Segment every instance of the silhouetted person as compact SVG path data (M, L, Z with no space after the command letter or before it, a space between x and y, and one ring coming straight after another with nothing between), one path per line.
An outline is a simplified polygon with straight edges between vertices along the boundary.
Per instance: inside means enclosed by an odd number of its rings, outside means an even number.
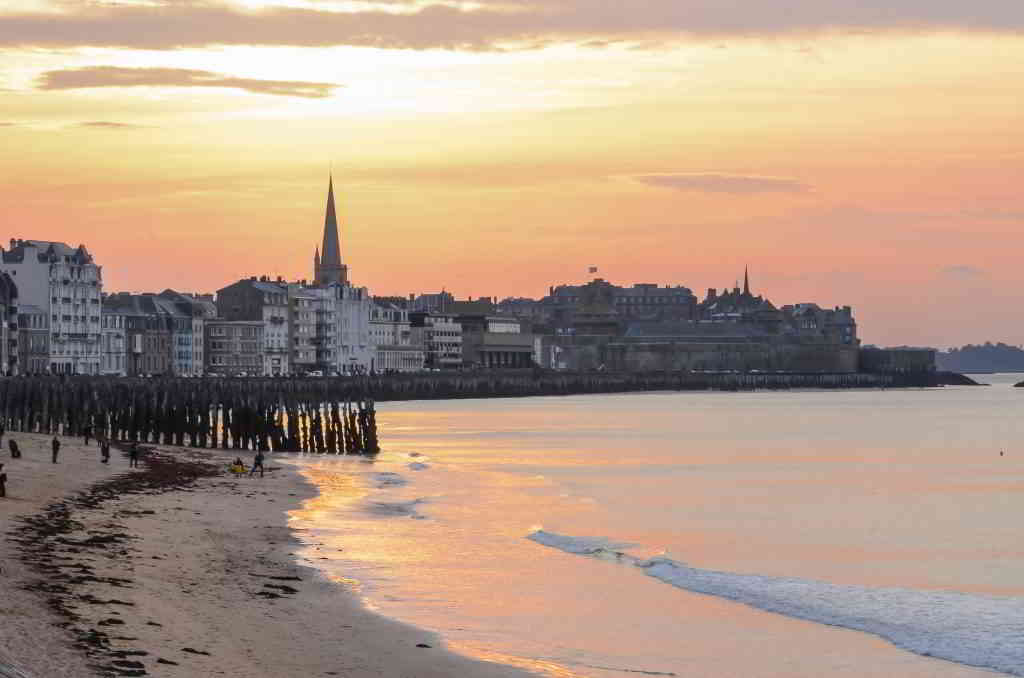
M138 441L133 441L130 447L129 452L129 467L138 467L139 452Z
M92 428L90 425L86 425L83 429L84 444L87 446L89 445L91 434L92 436Z
M14 439L9 439L8 443L10 452L12 458L21 458L21 453L19 447Z
M5 428L1 423L0 425L0 446L2 446L2 443L3 437L5 433Z
M7 476L3 469L4 464L0 463L0 498L6 497L6 487Z
M52 463L58 463L58 457L61 444L57 436L54 436L51 443L52 451Z
M250 471L250 477L256 472L257 468L259 469L261 478L264 476L264 456L262 451L257 451L256 456L255 454L253 465Z
M105 464L109 462L110 454L110 446L109 441L103 440L100 444L101 458L101 462Z

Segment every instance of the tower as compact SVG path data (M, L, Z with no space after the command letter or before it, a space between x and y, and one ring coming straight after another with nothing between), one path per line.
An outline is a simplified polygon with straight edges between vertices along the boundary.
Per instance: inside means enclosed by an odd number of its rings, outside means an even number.
M745 267L744 279L744 283L743 294L750 297L749 274L749 268Z
M324 285L332 283L347 284L347 267L342 264L340 252L340 243L333 189L333 177L330 177L322 244L314 258L314 278L317 284Z

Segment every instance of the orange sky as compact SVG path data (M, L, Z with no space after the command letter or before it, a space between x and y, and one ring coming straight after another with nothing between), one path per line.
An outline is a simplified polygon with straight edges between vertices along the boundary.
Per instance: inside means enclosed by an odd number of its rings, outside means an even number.
M1004 1L891 0L878 12L859 0L768 0L738 16L711 0L638 0L620 5L599 0L481 0L471 3L390 0L386 2L141 0L101 5L80 0L6 0L0 13L0 235L85 243L104 267L105 289L212 291L250 273L307 277L322 225L327 170L332 164L343 225L342 250L354 281L381 295L449 290L458 295L543 296L549 285L582 281L591 264L616 283L684 284L698 293L732 283L749 263L755 288L778 303L852 304L866 342L950 345L992 339L1024 344L1024 319L1019 310L1024 244L1024 129L1019 111L1024 79L1024 3Z

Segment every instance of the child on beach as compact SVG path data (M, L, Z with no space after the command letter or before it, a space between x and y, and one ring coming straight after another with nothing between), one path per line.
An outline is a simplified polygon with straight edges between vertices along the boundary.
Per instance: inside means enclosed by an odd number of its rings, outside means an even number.
M9 439L8 443L10 452L12 458L21 458L21 453L19 447L14 439Z
M110 445L108 440L104 439L100 444L101 458L101 462L105 464L109 462L110 454Z
M129 467L138 467L139 452L138 441L133 441L130 447L129 454Z

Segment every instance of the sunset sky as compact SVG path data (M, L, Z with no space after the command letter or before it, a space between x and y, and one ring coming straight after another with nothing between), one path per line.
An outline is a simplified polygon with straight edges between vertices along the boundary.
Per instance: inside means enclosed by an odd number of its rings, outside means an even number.
M307 278L321 231L328 173L332 166L342 224L342 250L353 281L380 295L448 290L459 296L542 296L550 285L584 281L590 265L611 281L688 285L702 298L708 287L731 285L749 263L754 287L779 305L803 301L853 306L866 342L947 346L992 339L1024 344L1024 2L1017 0L366 0L0 0L0 236L84 242L103 267L107 291L211 291L252 273Z

